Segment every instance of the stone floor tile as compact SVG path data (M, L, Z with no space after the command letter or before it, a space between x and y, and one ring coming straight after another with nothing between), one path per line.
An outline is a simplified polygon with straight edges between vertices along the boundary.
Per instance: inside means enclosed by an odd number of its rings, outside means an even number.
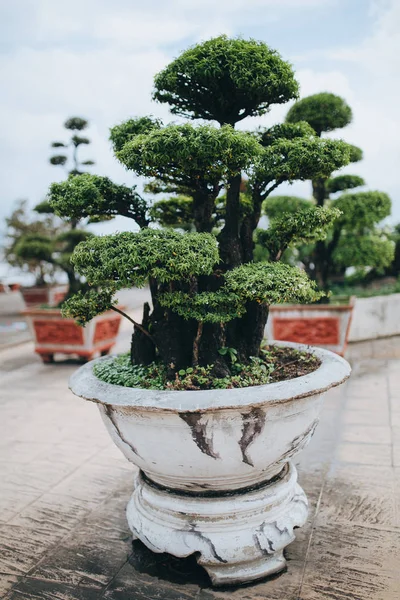
M392 467L388 467L337 463L331 467L325 482L318 515L319 522L342 523L344 528L351 524L371 525L391 528L397 526L397 518L395 484L395 475Z
M396 467L400 467L400 446L398 445L397 445L393 447L393 465Z
M371 341L365 341L361 342L355 343L350 343L347 348L345 358L350 361L357 360L367 358L372 358L373 354L373 345Z
M346 405L346 412L349 410L366 411L370 411L375 412L378 414L385 414L389 415L389 399L386 397L368 397L349 395Z
M45 532L7 524L4 524L0 526L0 573L7 573L13 575L19 575L26 574L40 559L47 549L64 535L64 531L56 528Z
M303 600L393 600L399 597L400 586L399 575L400 548L399 543L399 533L366 527L337 524L320 525L315 529L307 561L304 579L299 598Z
M0 573L0 598L5 598L6 594L19 582L21 578L19 576L11 575L3 573Z
M400 412L393 412L390 417L390 419L392 426L399 427L400 427Z
M85 587L81 587L69 586L59 582L37 580L32 578L26 577L11 590L4 600L99 600L99 595L98 590Z
M390 419L389 410L351 410L347 409L343 415L342 421L344 425L365 425L382 426L386 426L390 425ZM400 418L399 421L400 424Z
M45 555L40 562L29 574L32 577L62 582L73 585L83 585L100 589L107 585L123 565L132 551L131 542L131 535L125 517L125 508L132 489L124 482L119 488L109 490L110 496L105 502L79 523L79 527L63 537L62 544Z
M390 444L392 433L390 426L350 424L345 424L342 428L341 435L341 439L345 442L361 443L380 444Z
M34 528L38 531L47 531L55 529L64 530L65 533L69 531L91 512L92 506L85 504L70 497L50 493L46 493L11 518L8 522L9 524L30 529Z
M338 445L336 456L336 459L341 462L382 466L391 466L392 462L391 444L360 444L347 442L343 442Z

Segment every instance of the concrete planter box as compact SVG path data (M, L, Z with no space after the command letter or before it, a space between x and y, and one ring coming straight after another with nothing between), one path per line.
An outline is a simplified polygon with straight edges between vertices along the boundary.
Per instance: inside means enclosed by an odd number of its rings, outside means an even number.
M71 378L70 387L74 394L97 404L109 434L127 459L139 467L132 496L127 508L128 522L134 536L155 552L167 552L180 558L196 553L198 561L207 571L215 585L235 584L255 580L282 570L286 563L282 552L294 539L294 528L302 526L307 519L308 503L304 492L297 482L297 474L291 459L308 444L317 426L325 391L343 382L350 374L349 364L337 355L320 348L310 348L321 360L321 366L313 373L288 381L240 389L196 391L162 391L128 388L101 382L93 373L94 361L80 368ZM286 344L301 349L306 348L297 344Z
M20 291L21 291L26 307L29 308L42 305L46 305L50 307L54 307L59 305L65 297L68 291L68 284L63 285L21 287Z
M266 336L269 341L288 341L320 346L343 356L347 346L355 300L353 296L348 304L338 305L331 304L305 305L281 305L271 306L266 329Z
M389 294L391 295L378 296L367 298L357 298L355 304L354 312L349 335L349 341L353 342L369 340L397 335L400 335L400 294Z
M54 355L58 353L76 355L89 361L97 352L103 355L108 354L116 341L122 316L114 312L110 311L96 317L83 328L77 325L73 319L62 317L60 309L27 309L23 313L26 317L35 345L35 351L41 358L44 363L50 363L54 361Z
M17 284L9 285L0 284L0 316L14 316L20 313L25 307L25 305L21 293Z

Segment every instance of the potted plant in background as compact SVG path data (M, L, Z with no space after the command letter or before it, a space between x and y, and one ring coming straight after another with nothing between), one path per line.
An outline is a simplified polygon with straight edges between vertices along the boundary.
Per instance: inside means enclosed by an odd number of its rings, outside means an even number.
M317 281L319 288L328 291L331 284L343 280L347 267L367 270L373 268L383 269L392 263L394 252L394 244L385 231L379 228L379 222L391 214L391 201L386 193L378 191L349 191L365 185L364 179L356 175L345 174L334 176L329 174L312 178L313 197L311 201L297 197L274 196L266 200L263 207L272 224L284 218L288 213L293 214L309 209L310 205L335 207L342 212L332 225L325 239L320 239L311 244L297 246L298 251L297 260L303 263L309 275ZM327 295L317 303L309 306L295 305L272 306L267 331L268 339L286 340L322 346L343 355L346 350L355 298L331 298ZM289 111L286 119L288 123L308 122L320 139L322 134L345 126L351 122L353 112L343 99L330 93L320 93L300 100ZM350 162L356 162L362 159L362 150L350 145ZM263 233L258 234L258 243L263 246Z
M27 235L20 239L15 249L16 256L22 261L30 262L36 261L43 265L47 265L65 273L69 281L67 288L60 296L57 307L46 305L30 307L23 311L31 331L35 346L35 351L45 364L53 362L56 353L77 355L85 360L89 360L96 353L103 355L107 354L115 343L118 333L121 317L114 313L106 313L93 320L87 328L83 329L76 324L73 319L69 319L62 316L60 307L69 295L75 293L80 289L85 288L85 284L76 274L70 263L70 257L74 248L78 243L92 235L86 231L78 229L64 231L53 239L38 235Z
M50 157L49 161L51 165L65 167L67 174L79 174L84 172L86 167L96 164L91 160L80 160L78 153L81 146L90 144L90 140L76 133L82 131L88 127L88 121L80 117L71 117L64 122L65 129L72 132L70 139L67 143L56 141L51 144L51 148L63 148L66 152L70 147L73 153L69 157L67 153L61 154L56 154ZM33 307L41 305L56 306L61 302L68 292L68 285L51 283L46 279L48 275L33 257L24 263L32 270L28 265L33 265L38 277L34 286L22 287L21 292L27 307ZM37 213L46 215L44 219L34 221L29 231L19 230L16 241L27 233L36 233L52 238L57 235L51 209L46 201L38 204L34 209ZM69 221L69 226L74 229L79 221ZM37 227L36 224L40 224L39 231Z
M6 240L3 248L5 260L12 266L32 275L36 281L33 286L18 288L22 294L25 306L30 307L45 304L49 306L56 306L65 296L67 289L67 285L51 283L55 275L54 265L45 260L40 256L35 254L23 259L16 250L21 241L26 238L34 238L50 240L58 236L64 229L62 223L51 214L41 217L32 218L29 214L26 201L19 201L10 216L6 220Z
M122 196L108 178L83 174L52 185L48 199L56 214L65 217L120 214L133 219L141 230L90 238L76 246L71 262L92 289L71 297L64 305L63 313L83 324L115 306L115 293L123 287L142 286L149 280L153 306L144 305L142 323L134 323L130 353L119 357L99 359L80 368L71 379L72 392L97 403L109 433L126 457L140 468L126 515L133 535L155 551L186 557L194 552L216 585L246 582L280 571L285 565L283 550L294 538L293 529L305 523L308 503L290 459L308 444L317 424L324 391L346 380L351 370L345 360L327 351L293 344L265 347L262 339L270 305L279 302L308 302L321 296L303 269L279 262L286 247L294 241L320 239L340 214L337 209L311 206L307 211L270 226L265 235L271 258L269 262L253 263L254 237L265 197L282 182L327 175L349 161L349 146L341 141L318 139L307 124L284 124L256 133L235 130L234 125L246 117L264 114L270 106L296 98L299 89L291 66L264 43L221 36L188 49L156 76L154 98L170 105L172 113L216 122L220 125L164 124L151 118L131 119L111 129L111 137L118 160L137 175L152 178L151 189L170 193L170 206L179 205L184 212L182 222L193 224L187 232L151 227L146 201L137 194ZM251 201L241 202L242 177L248 177ZM225 191L222 227L218 198Z
M28 308L24 312L31 330L35 345L35 351L45 363L52 363L56 353L79 355L84 361L92 358L96 353L107 354L115 343L118 334L121 318L119 314L109 312L99 316L85 329L78 327L73 319L63 318L60 308L64 300L76 292L85 288L86 284L76 273L69 260L76 244L94 235L77 225L85 218L81 215L76 215L55 226L53 210L46 199L35 207L35 211L44 216L26 227L13 228L15 232L8 256L13 258L15 265L27 265L30 270L38 273L38 288L26 288L24 293L28 300ZM95 164L92 160L79 161L77 152L80 146L90 144L90 139L73 133L68 143L52 142L52 148L72 148L71 167L68 172L69 179L84 174L83 167ZM65 122L64 127L74 132L84 130L88 125L88 121L79 117L72 117ZM46 280L49 274L63 272L69 284L61 286L50 286ZM54 155L50 159L51 164L68 168L68 155ZM117 191L129 198L129 188L114 186ZM94 213L88 222L96 222L100 220Z

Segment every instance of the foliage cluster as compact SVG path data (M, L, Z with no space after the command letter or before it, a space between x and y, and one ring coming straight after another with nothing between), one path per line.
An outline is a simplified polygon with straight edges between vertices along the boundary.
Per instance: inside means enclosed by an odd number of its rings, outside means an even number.
M377 191L350 191L365 185L364 179L357 175L345 174L333 176L332 173L312 177L313 197L311 201L301 198L286 196L273 196L264 201L263 210L270 220L269 235L261 234L258 238L259 243L263 242L273 257L276 248L269 248L272 231L283 227L290 228L290 214L297 220L301 212L308 224L312 221L307 215L308 211L320 207L338 211L337 216L324 230L324 235L302 239L299 235L290 244L298 251L297 258L304 264L309 275L318 282L319 288L327 290L334 279L344 276L347 267L363 268L366 273L369 269L382 270L392 263L394 255L394 242L378 224L391 213L391 201L387 194ZM306 121L314 130L320 140L323 133L344 127L351 122L352 114L351 109L342 98L329 93L322 93L307 97L295 103L289 111L286 118L287 126ZM356 162L362 159L362 150L349 144L349 162ZM283 259L292 260L287 252Z
M168 103L173 114L210 121L206 124L164 124L152 117L131 118L111 129L111 139L117 159L135 175L148 178L145 190L167 195L151 207L135 190L124 189L107 179L92 175L74 175L66 181L51 187L48 199L56 214L62 217L123 215L133 220L140 230L90 239L78 245L71 258L74 267L92 289L91 293L69 299L64 310L82 323L108 308L115 308L115 292L122 287L142 286L148 279L152 297L152 310L145 304L142 324L135 323L130 359L135 365L163 364L170 381L183 369L212 367L213 376L222 379L233 376L231 354L219 352L224 348L234 348L237 364L249 365L259 357L269 304L283 302L310 302L321 296L315 285L300 268L278 262L285 249L293 244L323 239L341 211L329 207L309 206L306 211L284 216L264 232L258 230L257 237L268 249L272 259L264 263L254 263L255 236L265 199L282 183L328 176L350 160L352 148L343 141L320 138L307 123L287 123L255 131L236 130L235 124L247 117L262 115L273 105L297 98L298 86L292 67L264 43L221 36L190 48L169 64L155 79L154 99Z

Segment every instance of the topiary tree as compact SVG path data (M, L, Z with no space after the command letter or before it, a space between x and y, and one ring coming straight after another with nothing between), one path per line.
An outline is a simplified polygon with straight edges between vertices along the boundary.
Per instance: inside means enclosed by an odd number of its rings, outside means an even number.
M58 141L52 142L51 147L55 149L61 148L65 149L72 148L72 154L69 158L68 154L53 154L48 161L54 166L61 166L66 167L68 174L80 174L86 171L84 167L95 165L94 160L79 161L78 150L81 146L90 144L90 139L76 133L82 131L88 127L88 121L80 117L71 117L66 120L64 124L64 128L72 132L70 139L67 143ZM68 163L72 163L71 167Z
M91 144L90 139L77 133L86 129L90 123L87 120L80 117L70 117L64 123L64 128L72 132L68 142L55 141L50 144L53 149L63 149L63 154L53 154L49 159L50 165L65 167L68 176L81 174L85 172L87 167L95 164L94 160L79 160L79 147ZM52 214L52 209L47 201L42 201L35 207L35 211L41 214ZM76 228L80 219L81 218L71 217L69 222L72 229Z
M69 287L68 296L78 291L82 286L81 278L75 273L69 259L76 245L91 235L83 229L77 229L77 224L88 216L84 209L72 211L64 223L56 223L52 208L46 199L33 209L43 217L33 220L27 217L26 205L20 205L7 221L9 236L9 243L6 249L6 257L9 263L26 269L35 273L37 285L46 285L46 275L53 274L58 270L64 271L68 277ZM53 148L72 148L72 167L68 170L71 183L73 187L73 178L79 175L84 177L83 167L94 164L92 160L82 161L78 160L78 147L91 143L89 139L73 133L68 143L58 142L51 143ZM73 117L66 120L64 127L72 132L83 131L88 125L88 121L79 117ZM124 186L117 186L105 180L110 195L114 195L116 203L121 195L128 195L133 194L133 190ZM54 165L68 165L68 155L53 155L49 162ZM113 216L111 212L101 216L102 219ZM97 216L91 213L91 221L97 220ZM83 179L80 186L81 191L82 185Z
M92 234L86 231L74 229L75 230L65 231L54 237L49 237L48 232L41 233L29 233L21 237L16 244L14 250L15 256L21 264L27 265L29 269L35 268L42 275L41 279L37 278L37 285L44 285L46 282L43 275L47 272L63 271L67 275L69 286L67 297L68 297L85 287L82 280L76 273L70 261L71 255L76 245L82 241L88 239Z
M17 203L10 216L6 218L6 229L5 242L3 246L4 256L5 260L12 266L32 274L35 278L35 284L38 286L44 285L46 281L46 277L52 277L54 274L54 265L50 264L47 259L50 253L49 246L50 242L61 233L63 229L62 225L58 223L53 215L49 215L41 218L32 218L28 210L27 201L24 200ZM37 240L35 251L27 258L20 255L21 241L26 240Z
M366 185L362 177L346 174L331 177L333 172L312 178L313 201L318 206L337 207L342 213L325 240L318 240L314 246L300 249L301 258L321 289L328 290L330 278L337 272L343 273L347 267L370 267L383 268L393 260L393 245L386 235L377 228L377 224L390 214L391 204L389 197L381 192L364 192L350 193L349 190ZM312 127L319 138L325 133L347 126L352 121L352 111L343 99L331 93L320 93L305 98L295 103L289 111L286 118L287 124L300 124L305 121ZM265 212L271 219L275 219L279 211L277 207L282 202L282 212L296 210L304 206L305 199L297 199L288 209L287 200L277 197L264 204ZM349 144L350 162L356 162L362 159L362 150ZM345 193L337 197L340 192Z
M339 214L339 210L323 207L310 207L305 215L292 216L259 233L271 256L269 263L253 263L254 236L260 217L263 202L280 183L326 176L348 162L350 150L345 142L319 139L307 123L284 124L255 132L236 131L235 124L248 116L264 114L271 105L283 103L297 96L298 86L291 66L264 43L221 36L188 49L155 77L154 99L170 104L172 113L219 123L166 125L153 118L130 119L111 130L111 139L117 159L136 175L150 178L146 189L170 194L169 198L146 212L146 202L137 194L115 194L113 184L106 178L84 174L50 186L49 201L59 216L122 214L134 220L140 230L93 238L78 245L71 259L76 270L97 290L71 298L63 310L83 324L105 309L119 310L114 301L116 291L123 287L142 286L149 280L153 306L145 305L142 324L134 323L130 360L137 365L159 360L173 379L177 370L192 365L214 365L213 374L220 378L230 372L232 352L225 352L226 348L234 349L238 360L247 363L259 354L270 303L282 302L310 302L320 296L302 269L278 262L286 248L297 241L323 238ZM181 218L188 232L173 230ZM161 222L167 229L153 228Z

